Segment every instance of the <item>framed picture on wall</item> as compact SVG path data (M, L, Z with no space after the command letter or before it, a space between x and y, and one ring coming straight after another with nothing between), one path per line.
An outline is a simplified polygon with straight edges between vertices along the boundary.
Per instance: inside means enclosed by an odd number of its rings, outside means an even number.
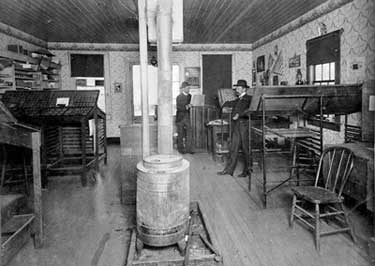
M265 69L265 57L263 54L261 57L260 55L257 59L257 72L263 72Z
M83 86L84 88L87 84L86 79L76 79L76 87Z
M300 67L301 65L301 56L299 55L294 55L293 57L289 58L289 68L291 68Z
M252 71L252 85L255 86L256 86L256 71L254 68Z
M114 82L114 93L121 93L122 91L122 84L119 82Z
M199 88L200 86L200 67L186 67L185 70L185 81L189 82L189 83L191 86Z

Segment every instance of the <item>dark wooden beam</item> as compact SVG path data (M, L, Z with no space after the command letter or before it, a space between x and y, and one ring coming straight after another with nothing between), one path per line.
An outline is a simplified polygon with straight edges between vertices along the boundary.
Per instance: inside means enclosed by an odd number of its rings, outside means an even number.
M43 244L43 235L42 202L41 178L40 154L41 139L41 135L38 131L31 134L32 150L33 179L34 197L34 213L35 217L34 221L35 245L36 248L41 248Z

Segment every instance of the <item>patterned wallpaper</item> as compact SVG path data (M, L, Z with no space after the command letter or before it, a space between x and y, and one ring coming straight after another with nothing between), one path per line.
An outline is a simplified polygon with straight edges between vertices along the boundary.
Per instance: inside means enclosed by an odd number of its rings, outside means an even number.
M331 32L342 28L344 30L341 37L341 83L354 83L375 78L375 1L371 0L354 0L354 1L318 18L283 36L255 49L252 54L255 61L258 56L265 55L266 67L269 54L273 52L276 45L278 46L278 50L282 52L283 58L283 63L281 69L281 76L279 76L279 81L284 80L290 84L294 84L296 79L296 72L297 68L288 68L288 59L296 55L301 55L301 70L303 75L303 79L306 79L306 47L305 45L307 40L318 36L318 28L320 23L324 23L327 27L327 32ZM326 136L326 143L330 143L342 141L343 130L341 130L337 139L338 133L330 131ZM351 123L360 124L360 117L357 113L351 116ZM354 62L359 65L359 70L353 70L351 67Z
M10 44L22 45L22 47L30 51L35 50L41 47L19 39L3 33L1 31L0 34L0 50L4 50L5 51L7 50L7 46Z
M105 66L106 103L107 123L107 133L109 137L119 137L120 133L119 126L132 123L132 93L130 68L132 64L139 62L139 53L134 51L128 52L124 51L76 50L54 50L50 49L60 60L62 66L61 73L63 89L75 89L75 80L70 77L69 58L69 54L78 52L89 53L103 53ZM180 65L181 72L179 76L183 77L185 67L201 67L201 54L232 54L233 58L232 79L234 82L238 79L246 79L250 84L251 78L251 71L252 53L249 51L201 51L193 50L195 51L172 51L172 63ZM120 82L124 88L121 93L115 93L113 87L114 82Z
M282 52L284 61L281 69L282 75L279 80L285 80L292 84L295 82L296 74L296 68L289 68L287 60L295 55L301 55L301 69L305 80L306 76L306 47L305 45L307 40L318 36L318 31L319 23L323 22L327 27L327 31L331 32L342 28L344 31L341 37L341 83L352 83L375 78L375 2L372 0L356 0L348 4L301 27L296 30L258 48L253 51L254 60L261 55L266 55L266 66L268 55L274 50L275 44ZM363 67L356 71L350 70L350 65L354 62L363 64Z

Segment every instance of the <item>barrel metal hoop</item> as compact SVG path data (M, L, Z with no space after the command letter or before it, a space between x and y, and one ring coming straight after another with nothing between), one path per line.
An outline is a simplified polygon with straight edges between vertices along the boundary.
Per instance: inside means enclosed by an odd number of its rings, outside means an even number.
M151 228L144 225L138 225L138 231L147 235L167 235L176 233L180 231L187 226L188 220L187 221L177 226L164 229L156 228L158 229Z

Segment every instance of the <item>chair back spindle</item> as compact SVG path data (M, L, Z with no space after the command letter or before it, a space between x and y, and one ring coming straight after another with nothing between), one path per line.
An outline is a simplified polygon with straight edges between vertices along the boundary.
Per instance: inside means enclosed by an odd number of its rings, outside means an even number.
M353 168L354 163L353 161L354 157L352 152L346 148L340 147L331 147L324 150L319 162L318 169L314 186L317 187L319 184L326 189L336 193L341 196L342 192L347 181Z

